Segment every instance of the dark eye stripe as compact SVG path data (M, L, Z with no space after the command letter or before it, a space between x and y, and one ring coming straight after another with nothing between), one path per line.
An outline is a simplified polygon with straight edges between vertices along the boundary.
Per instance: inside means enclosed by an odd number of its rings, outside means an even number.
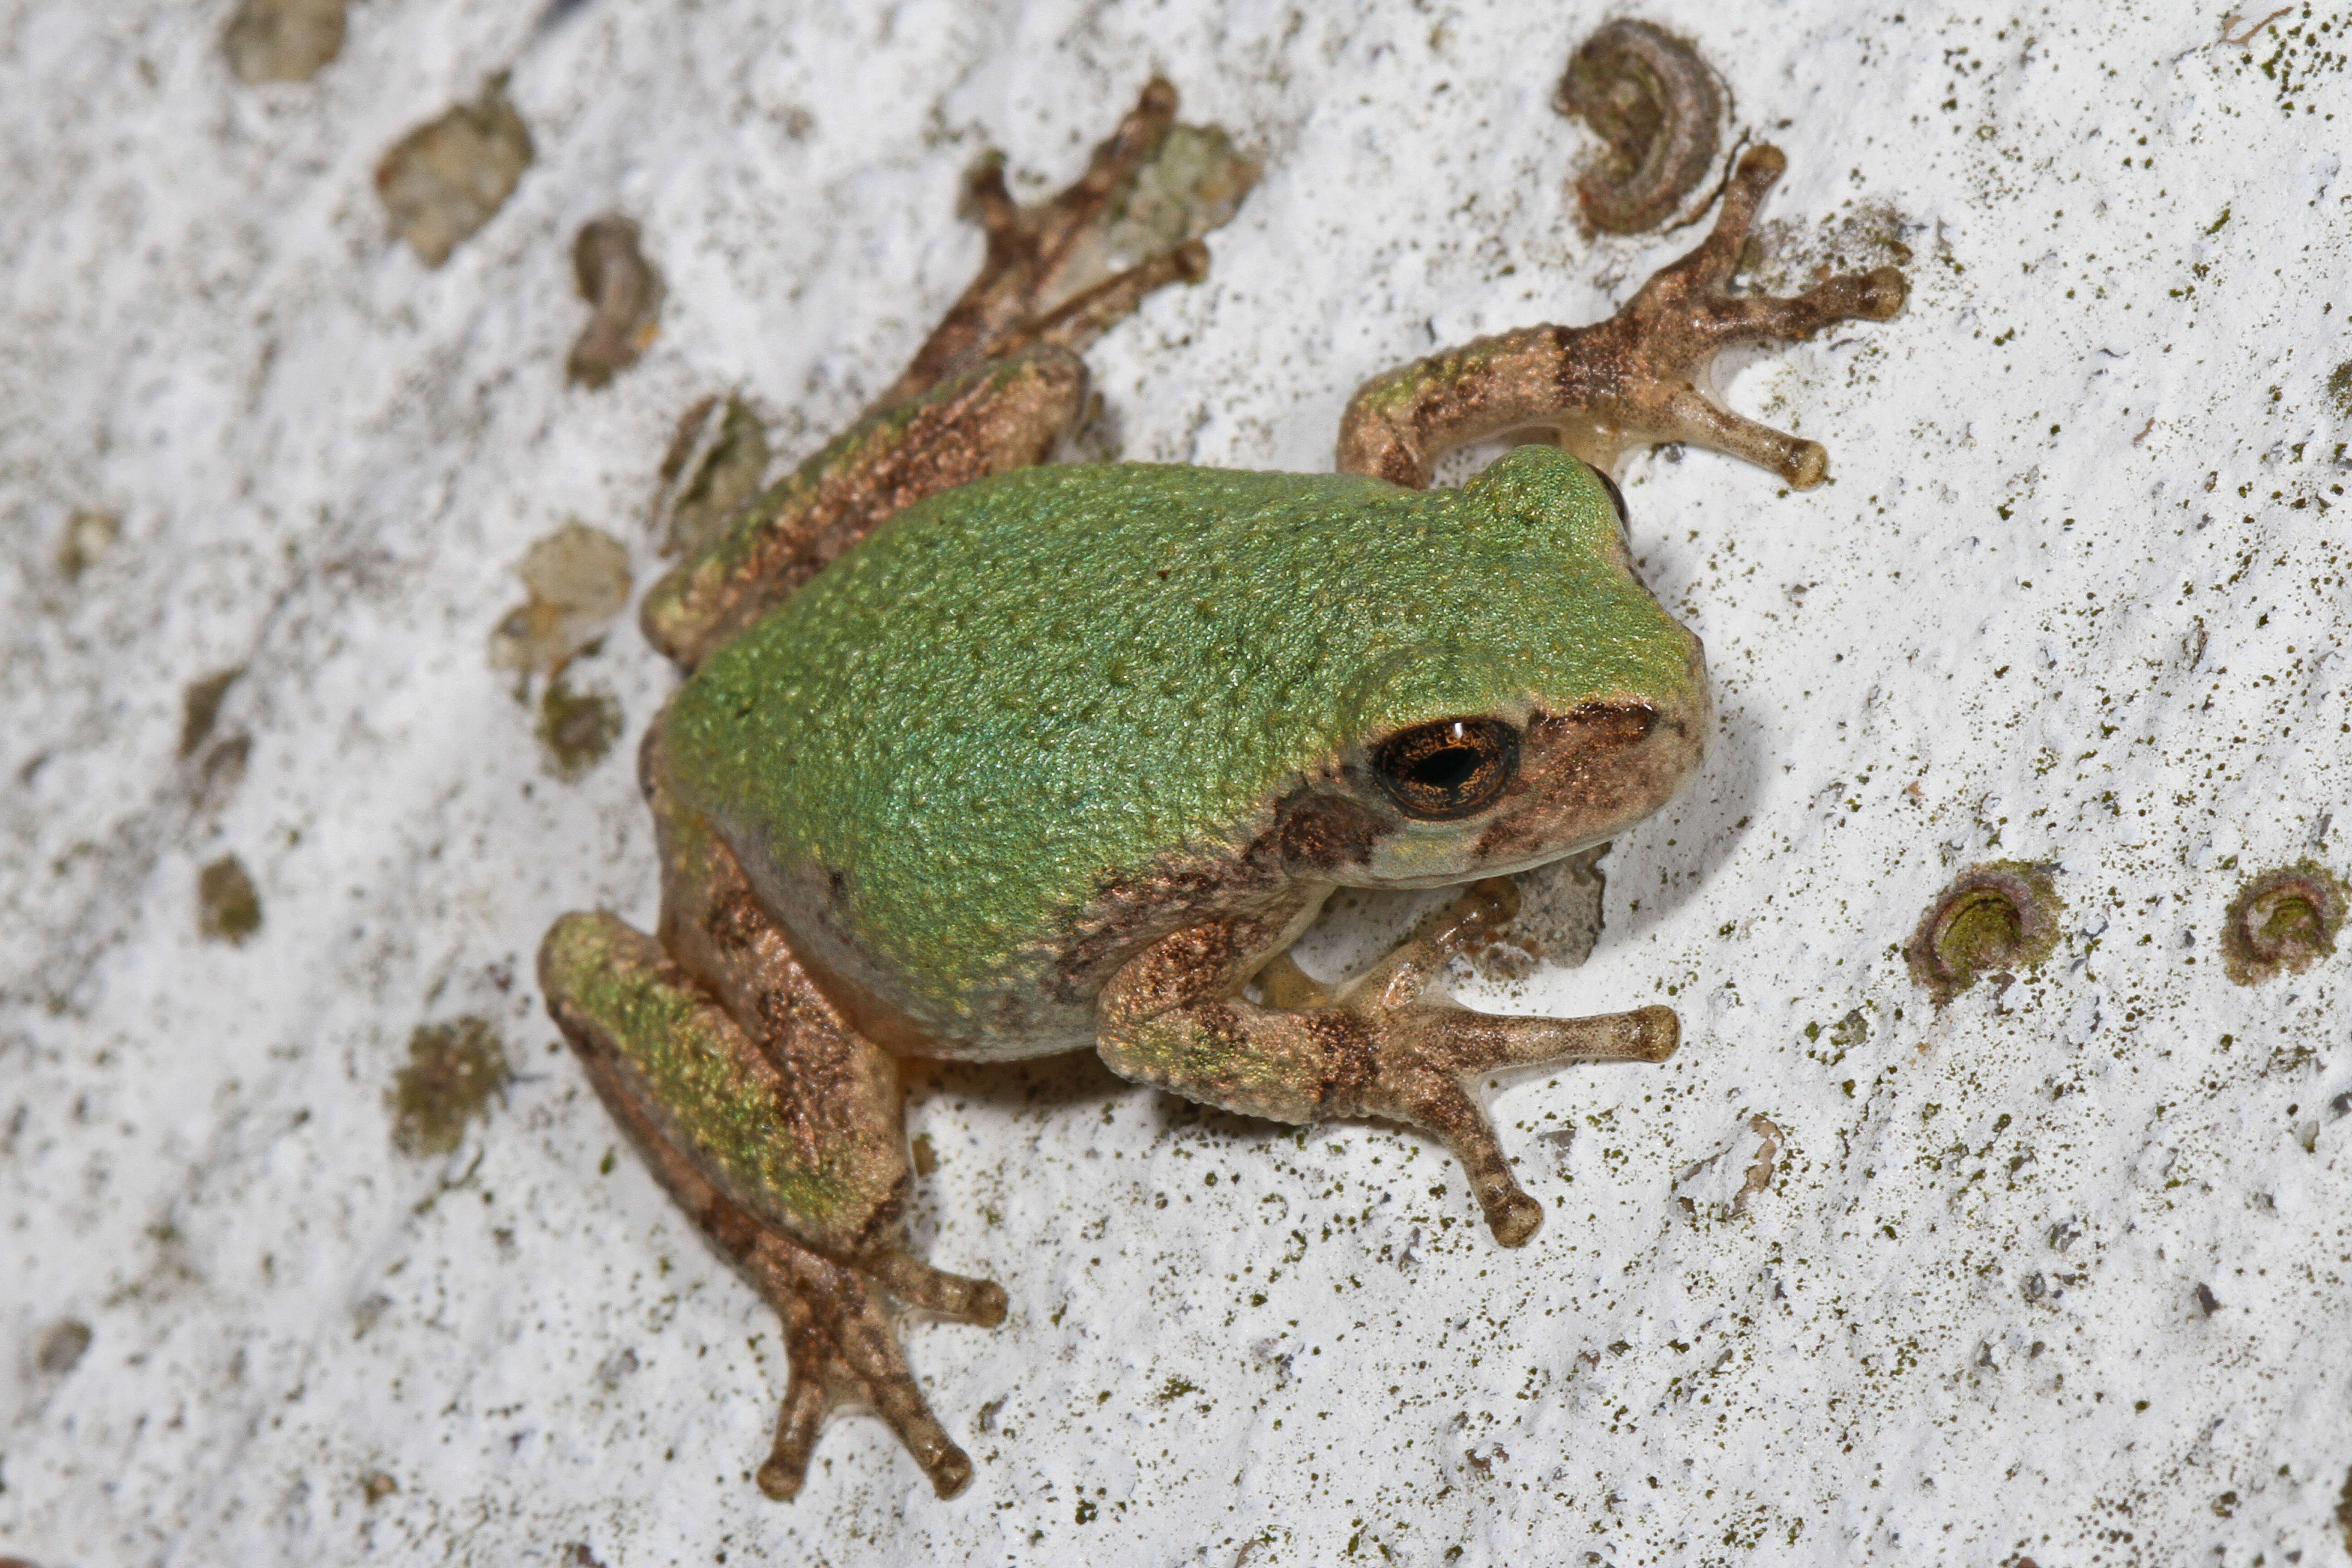
M1495 802L1515 778L1519 754L1519 732L1510 722L1481 716L1444 719L1406 729L1381 742L1372 754L1374 771L1384 793L1407 816L1423 821L1452 821L1475 815Z

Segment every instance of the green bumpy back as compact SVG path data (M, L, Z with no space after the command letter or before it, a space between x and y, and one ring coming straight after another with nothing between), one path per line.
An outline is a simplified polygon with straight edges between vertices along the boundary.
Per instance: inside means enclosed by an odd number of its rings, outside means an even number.
M1632 575L1612 503L1593 470L1550 447L1517 449L1459 491L1411 491L1378 479L1123 464L1032 467L935 496L900 514L703 665L677 697L667 734L674 774L689 804L720 822L740 855L841 888L851 940L922 995L926 1027L965 1035L1024 952L1045 952L1105 884L1245 837L1302 773L1396 726L1457 713L1567 709L1593 699L1676 696L1689 688L1688 638Z

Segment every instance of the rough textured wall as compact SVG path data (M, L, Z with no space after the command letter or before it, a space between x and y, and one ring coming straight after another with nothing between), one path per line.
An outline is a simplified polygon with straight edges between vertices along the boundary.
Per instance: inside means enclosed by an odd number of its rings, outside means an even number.
M884 6L590 0L542 31L524 5L367 0L307 82L233 75L228 6L18 0L0 14L0 536L7 571L0 646L0 1549L42 1563L1136 1562L2340 1562L2352 1516L2352 1080L2344 953L2280 973L2223 933L2257 872L2352 868L2344 653L2352 240L2345 15L2174 5L1645 5L1721 70L1732 128L1788 150L1759 280L1908 253L1909 311L1739 367L1729 400L1829 446L1834 483L1805 494L1707 454L1652 456L1626 476L1643 573L1708 644L1722 724L1706 774L1678 805L1615 845L1593 956L1494 1004L1591 1012L1671 997L1687 1041L1667 1066L1573 1071L1507 1088L1496 1110L1550 1223L1524 1252L1497 1250L1433 1144L1373 1125L1291 1131L1201 1112L1079 1064L918 1074L909 1121L929 1157L917 1232L935 1260L1008 1285L1002 1329L911 1324L908 1353L979 1475L941 1504L877 1422L839 1422L791 1506L752 1488L783 1373L775 1324L622 1151L533 994L528 955L554 913L600 904L650 920L654 864L628 751L672 679L625 619L565 671L567 709L492 650L528 551L575 518L624 542L638 585L656 570L656 468L689 403L740 388L795 459L888 380L978 258L956 185L983 147L1005 149L1020 192L1066 177L1155 68L1265 159L1201 288L1166 291L1091 353L1107 407L1087 450L1240 466L1323 467L1349 390L1395 359L1512 323L1604 314L1687 237L1584 237L1567 185L1593 142L1549 100L1601 5L914 3ZM532 157L506 202L436 270L388 237L377 160L500 69ZM2055 899L2047 957L1934 1002L1904 947L1965 868L1995 861ZM583 324L573 236L604 212L631 217L661 281L658 337L602 389L565 369ZM1999 948L2004 915L1972 905L1945 933ZM469 133L514 148L494 102Z

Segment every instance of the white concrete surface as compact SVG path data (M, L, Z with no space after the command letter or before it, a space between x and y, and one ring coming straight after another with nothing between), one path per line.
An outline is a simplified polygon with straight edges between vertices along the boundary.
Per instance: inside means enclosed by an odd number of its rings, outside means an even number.
M1671 996L1687 1043L1667 1067L1571 1072L1511 1087L1496 1104L1550 1223L1523 1253L1495 1248L1438 1149L1387 1127L1287 1130L1210 1115L1072 1063L922 1078L909 1121L939 1152L918 1229L938 1262L1003 1279L1014 1305L1001 1330L913 1324L908 1350L978 1477L944 1504L870 1417L829 1427L805 1496L778 1506L751 1485L782 1384L776 1326L627 1156L541 1014L528 960L556 912L602 903L650 919L654 866L627 751L672 678L626 625L576 671L623 702L624 746L577 784L553 779L487 642L528 545L574 516L628 540L647 582L654 464L688 402L740 384L797 458L892 374L978 256L953 208L959 171L991 143L1034 184L1066 177L1155 68L1267 160L1203 287L1162 295L1091 354L1127 456L1315 468L1359 380L1438 341L1610 310L1672 246L1579 237L1561 193L1585 137L1548 107L1552 80L1601 5L914 0L889 5L595 0L541 37L523 4L362 0L341 58L309 85L247 88L223 64L225 5L18 0L0 9L0 1548L47 1568L167 1563L2336 1563L2352 1449L2352 1131L2346 963L2247 990L2224 980L2214 938L2242 877L2308 855L2352 871L2345 690L2347 403L2326 384L2352 353L2352 118L2344 13L2296 6L2238 47L2217 6L1655 0L1638 12L1692 34L1734 87L1739 125L1787 148L1776 277L1895 226L1915 254L1908 314L1748 363L1731 400L1829 444L1835 483L1803 496L1710 455L1637 463L1629 492L1648 579L1707 639L1724 729L1699 785L1615 849L1599 948L1514 1004L1591 1012ZM436 273L386 240L370 173L395 138L507 65L539 154L509 205ZM1930 1008L1896 950L1958 866L1999 856L2056 863L2067 934L2042 973ZM607 392L566 388L572 232L609 207L635 216L670 288L659 342ZM396 1154L383 1097L417 1024L492 1016L521 1076L446 1163ZM240 664L216 732L252 737L242 781L210 791L174 755L187 684ZM197 940L196 870L231 852L253 872L265 923L242 947ZM76 510L118 513L120 544L72 583L53 552ZM1761 1114L1786 1136L1773 1184L1731 1213ZM43 1368L66 1321L91 1332L69 1372Z

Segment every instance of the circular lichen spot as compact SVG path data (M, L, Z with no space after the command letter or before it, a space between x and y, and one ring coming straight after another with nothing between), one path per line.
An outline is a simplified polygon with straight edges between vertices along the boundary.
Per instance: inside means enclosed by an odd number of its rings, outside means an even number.
M2252 985L2281 973L2297 973L2333 952L2345 918L2348 892L2344 881L2308 858L2292 867L2261 873L2248 879L2228 907L2221 940L2224 966L2231 979L2242 984Z
M262 914L257 889L238 858L230 854L202 867L197 883L199 935L205 940L240 944L259 929Z
M577 780L608 754L623 730L623 715L617 701L609 693L597 689L574 690L561 675L551 681L543 696L536 731L553 773L566 781Z
M1600 155L1580 173L1575 188L1580 213L1592 229L1608 234L1641 234L1666 223L1706 176L1719 148L1725 103L1714 72L1692 44L1647 21L1617 20L1597 29L1574 53L1556 91L1555 105L1561 112L1585 121L1605 145Z
M2352 419L2352 359L2338 364L2330 374L2326 384L2327 394L2340 415Z
M67 1319L53 1324L40 1337L35 1349L34 1361L39 1371L49 1375L61 1376L74 1369L80 1363L94 1338L89 1326L76 1320Z
M467 1121L484 1112L490 1099L504 1088L510 1073L500 1038L488 1020L468 1015L443 1023L418 1026L411 1037L409 1063L396 1073L385 1100L394 1115L393 1142L403 1153L419 1157L448 1153L457 1147Z
M2063 906L2052 887L2046 867L2005 860L1972 867L1957 878L1925 912L1905 952L1911 975L1941 1006L1967 989L1984 974L2037 966L2046 960L2057 942L2057 917Z
M235 75L248 84L308 81L338 56L345 39L347 0L243 0L224 35L224 47Z

